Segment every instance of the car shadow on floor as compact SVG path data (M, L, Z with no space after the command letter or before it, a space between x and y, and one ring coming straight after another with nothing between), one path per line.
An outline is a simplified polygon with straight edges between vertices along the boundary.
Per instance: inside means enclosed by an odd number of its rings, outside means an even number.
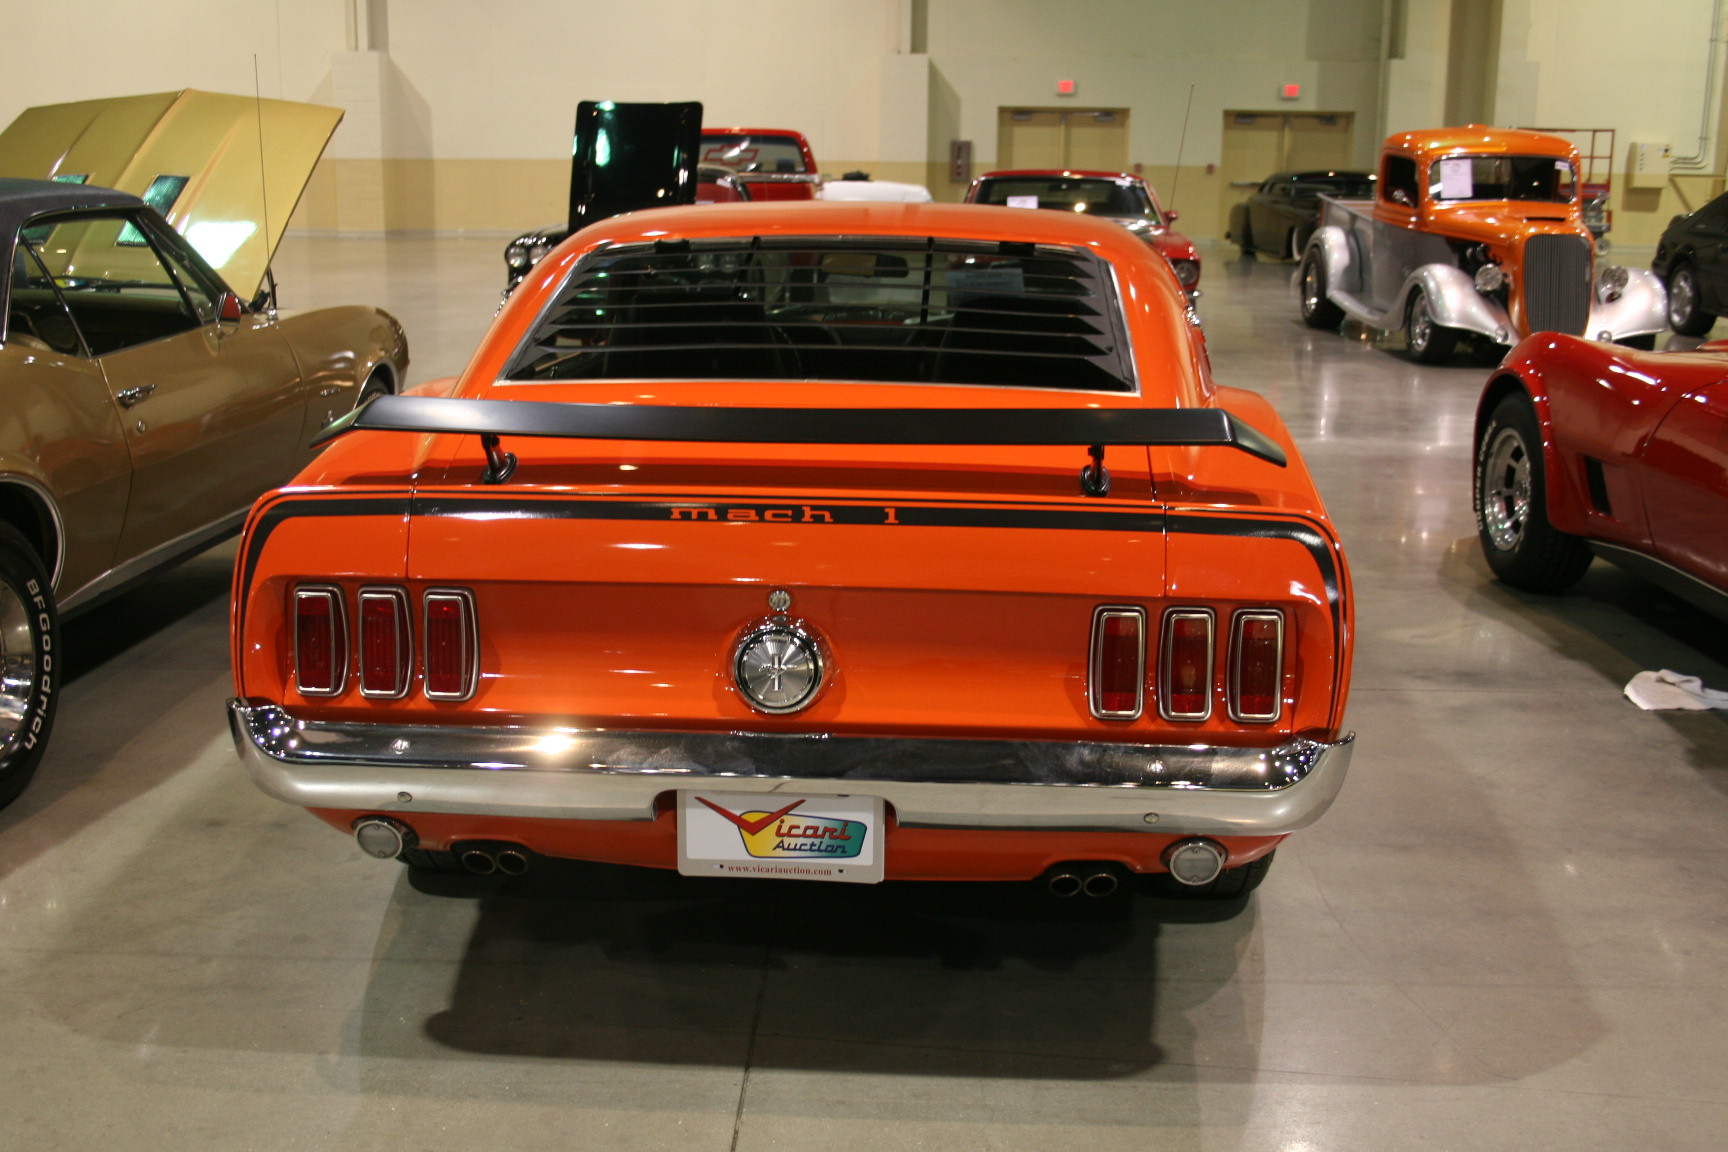
M1256 921L1252 897L1219 903L1157 899L1137 895L1059 900L1024 884L905 883L859 886L783 881L697 879L648 870L543 860L530 875L502 883L461 877L414 877L395 937L412 953L415 916L447 917L450 895L478 900L478 919L445 1006L424 1018L427 1036L449 1049L487 1055L667 1064L736 1063L810 1071L1047 1080L1104 1080L1134 1076L1163 1065L1192 1066L1195 1039L1184 1014L1239 979L1238 962ZM1172 931L1194 937L1179 979L1160 971L1160 941ZM1214 1054L1222 1042L1234 1067L1253 1067L1256 1044L1243 1018L1232 1041L1209 1037ZM368 1009L368 1018L386 1023L400 1014Z
M1465 538L1448 551L1442 582L1469 606L1515 628L1599 672L1606 680L1624 686L1637 671L1667 669L1701 677L1708 688L1728 689L1728 623L1606 561L1596 560L1577 584L1558 596L1524 592L1494 580L1474 538ZM1716 790L1728 793L1728 711L1664 711L1651 713L1690 746L1689 762Z

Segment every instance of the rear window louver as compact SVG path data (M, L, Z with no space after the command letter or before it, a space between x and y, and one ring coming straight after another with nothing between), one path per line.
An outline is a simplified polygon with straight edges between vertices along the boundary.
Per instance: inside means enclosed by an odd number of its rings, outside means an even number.
M513 359L504 378L517 381L621 378L708 379L812 379L969 384L1132 392L1137 388L1120 308L1108 266L1088 251L1052 245L870 237L849 239L748 238L618 246L601 249L576 266Z

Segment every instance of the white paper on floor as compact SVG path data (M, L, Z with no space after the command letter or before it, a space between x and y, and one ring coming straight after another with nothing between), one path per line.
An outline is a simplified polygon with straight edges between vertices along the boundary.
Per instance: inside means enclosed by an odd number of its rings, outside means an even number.
M1658 671L1646 671L1636 674L1624 689L1625 696L1643 710L1695 710L1728 709L1728 692L1706 689L1699 677L1684 675L1664 668Z

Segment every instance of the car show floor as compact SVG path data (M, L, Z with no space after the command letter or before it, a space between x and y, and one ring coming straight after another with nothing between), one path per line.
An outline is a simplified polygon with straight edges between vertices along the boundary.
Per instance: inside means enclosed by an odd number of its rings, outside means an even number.
M229 544L65 626L58 725L34 785L0 816L0 1149L664 1149L1321 1150L1721 1148L1728 1123L1728 713L1640 713L1620 693L1634 672L1669 667L1728 689L1728 627L1600 563L1562 598L1521 595L1490 580L1470 513L1471 422L1485 362L1423 368L1361 332L1312 332L1298 323L1288 263L1248 260L1208 248L1201 308L1219 381L1264 392L1282 413L1316 474L1353 562L1359 643L1348 725L1359 733L1352 774L1334 810L1283 848L1263 888L1218 906L1143 897L1060 901L1024 887L697 880L595 866L544 866L519 879L419 880L253 787L227 733ZM499 236L347 239L293 235L276 263L285 306L370 302L393 310L409 331L413 383L457 371L492 315L503 276Z

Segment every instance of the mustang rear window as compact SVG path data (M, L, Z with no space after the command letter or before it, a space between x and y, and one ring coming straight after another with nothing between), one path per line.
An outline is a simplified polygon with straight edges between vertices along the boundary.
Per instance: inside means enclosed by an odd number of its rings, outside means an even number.
M1059 246L914 238L757 238L631 244L601 249L576 267L505 372L507 380L638 378L687 379L808 379L973 384L1127 392L1136 387L1121 311L1107 266L1088 251Z

